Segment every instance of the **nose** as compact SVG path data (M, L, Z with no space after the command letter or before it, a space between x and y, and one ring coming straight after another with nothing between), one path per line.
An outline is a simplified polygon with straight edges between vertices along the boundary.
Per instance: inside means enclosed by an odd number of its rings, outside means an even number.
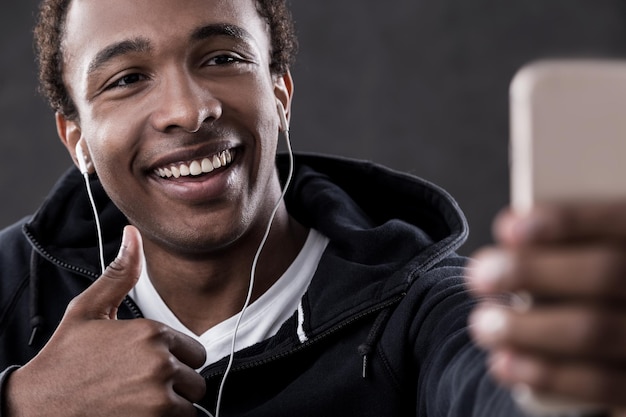
M198 131L205 121L218 119L222 114L221 102L211 95L210 91L191 75L183 71L177 71L164 78L157 89L155 109L152 113L153 124L156 129L164 132L179 129L192 133Z

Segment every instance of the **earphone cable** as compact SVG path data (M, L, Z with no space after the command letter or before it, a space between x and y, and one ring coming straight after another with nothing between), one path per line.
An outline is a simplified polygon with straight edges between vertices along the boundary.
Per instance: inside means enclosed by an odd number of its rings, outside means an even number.
M101 269L101 273L104 273L105 269L104 251L103 246L103 241L101 227L99 217L95 203L90 184L89 179L89 174L85 172L83 175L85 182L87 190L90 203L95 219L96 226L98 239L98 246L100 262Z
M221 382L217 399L215 417L219 417L224 388L227 377L233 365L237 333L242 319L246 310L250 303L254 285L254 279L256 272L256 268L260 254L267 240L275 216L292 180L294 167L293 153L290 141L289 130L285 129L284 134L288 152L289 162L289 169L287 178L281 194L271 214L263 237L254 257L251 269L249 285L247 296L244 304L239 314L233 333L231 345L229 361ZM91 207L94 215L96 226L101 272L104 274L105 266L102 231L99 217L95 203L89 180L89 174L85 171L83 174ZM195 408L210 417L214 417L210 412L198 404L194 403Z
M287 178L283 189L281 195L272 212L262 240L256 252L252 265L248 291L246 300L240 312L234 329L231 343L231 347L228 364L222 379L218 393L216 406L215 417L219 417L224 388L227 377L231 370L234 360L235 348L238 328L246 310L248 308L252 295L256 270L258 259L268 237L275 215L283 200L292 179L294 167L293 154L290 141L289 130L285 129L284 134L288 152L289 160L289 169Z

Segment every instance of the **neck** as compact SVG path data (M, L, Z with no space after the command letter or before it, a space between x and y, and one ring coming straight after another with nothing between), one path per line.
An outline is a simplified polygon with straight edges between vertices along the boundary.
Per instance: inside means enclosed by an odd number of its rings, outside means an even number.
M253 260L261 242L263 233L255 233L234 245L199 256L191 257L173 253L149 241L144 241L144 248L148 273L153 284L164 301L183 324L196 334L201 334L210 328L238 313L242 308L248 294ZM309 231L288 215L285 209L276 214L270 232L257 262L251 301L256 300L280 278L299 253Z

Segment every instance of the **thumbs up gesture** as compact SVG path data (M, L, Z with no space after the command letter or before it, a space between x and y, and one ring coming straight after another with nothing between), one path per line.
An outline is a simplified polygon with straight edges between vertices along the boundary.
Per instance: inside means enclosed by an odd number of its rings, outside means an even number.
M160 323L144 319L130 320L116 320L117 309L126 295L134 286L141 272L141 237L136 228L127 225L119 253L100 278L70 303L60 324L48 343L32 360L9 377L3 402L7 416L129 416L196 416L193 403L199 401L205 394L205 380L193 369L204 365L205 349L193 339Z

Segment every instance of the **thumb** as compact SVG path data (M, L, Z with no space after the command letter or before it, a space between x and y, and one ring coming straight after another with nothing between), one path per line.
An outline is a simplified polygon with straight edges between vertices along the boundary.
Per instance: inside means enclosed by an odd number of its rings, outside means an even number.
M140 276L142 265L142 242L140 232L133 226L125 226L123 233L121 247L116 257L109 265L101 276L86 290L72 301L68 307L67 313L77 318L90 319L115 319L118 308L127 294L134 287Z

